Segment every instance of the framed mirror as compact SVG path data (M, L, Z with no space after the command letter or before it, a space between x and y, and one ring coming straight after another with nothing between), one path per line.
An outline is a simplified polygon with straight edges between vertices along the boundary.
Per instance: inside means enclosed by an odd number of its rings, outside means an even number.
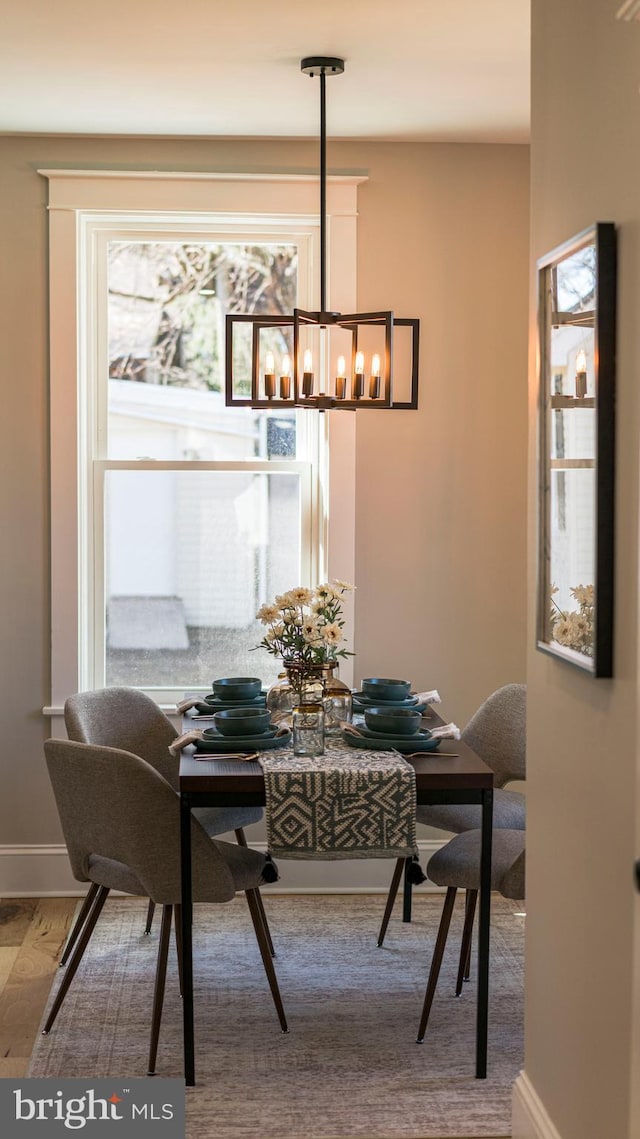
M539 412L539 538L537 647L599 677L612 676L614 510L616 235L613 223L598 223L538 260Z

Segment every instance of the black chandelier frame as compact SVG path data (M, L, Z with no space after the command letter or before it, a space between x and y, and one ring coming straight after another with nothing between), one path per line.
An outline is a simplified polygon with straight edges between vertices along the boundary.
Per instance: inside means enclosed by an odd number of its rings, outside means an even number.
M244 313L231 313L226 316L225 367L225 399L228 406L268 409L301 407L324 411L338 409L394 409L416 410L418 405L419 319L397 317L390 311L344 314L326 309L327 172L326 155L326 77L344 72L344 60L336 57L312 56L300 61L303 74L320 79L320 308L317 312L294 308L291 316ZM313 373L304 373L300 367L300 348L301 330L309 327L323 329L339 328L351 333L351 395L347 395L345 376L342 393L314 393L313 388ZM260 338L262 330L276 327L293 329L293 367L290 377L280 377L280 396L276 395L276 375L263 377L264 395L261 390L260 359ZM384 354L379 377L370 376L368 393L365 373L356 373L356 359L359 348L359 331L377 326L384 327ZM396 328L410 328L411 359L409 399L400 401L393 398L393 372L394 332ZM251 395L237 395L234 373L234 329L248 323L252 326L251 361Z

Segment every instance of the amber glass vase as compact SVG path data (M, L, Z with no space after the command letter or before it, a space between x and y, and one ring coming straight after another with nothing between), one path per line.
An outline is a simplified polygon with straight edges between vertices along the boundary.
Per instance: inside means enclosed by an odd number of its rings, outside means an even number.
M350 688L338 677L338 661L331 661L323 665L323 704L325 716L325 735L330 737L340 735L341 723L352 722L352 694Z
M266 705L271 714L278 713L290 714L295 706L306 704L322 704L324 696L324 666L320 664L289 662L284 660L284 671L268 691L266 698Z
M338 661L331 661L315 664L283 661L285 670L267 692L266 705L271 713L290 714L294 707L305 704L321 704L324 710L325 736L339 735L341 722L350 722L352 718L352 698L350 689L337 675Z

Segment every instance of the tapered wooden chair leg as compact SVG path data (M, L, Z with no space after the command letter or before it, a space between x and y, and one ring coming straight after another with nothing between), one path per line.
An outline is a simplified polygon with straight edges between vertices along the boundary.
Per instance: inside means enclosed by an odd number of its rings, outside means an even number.
M182 908L179 904L174 907L174 921L177 959L178 963L179 985L180 996L183 996L183 957L182 934Z
M162 905L162 919L157 960L152 1019L149 1058L147 1076L153 1076L155 1072L160 1026L162 1017L167 965L173 910L173 905Z
M100 888L97 883L92 883L86 895L75 923L68 937L67 942L58 966L63 967L67 963L79 935L93 904L95 898Z
M149 902L145 927L144 934L146 936L150 935L152 926L155 908L155 902L150 899Z
M260 914L271 958L276 956L265 909L262 897L260 890L257 887L255 891L256 900Z
M92 934L96 923L109 893L109 888L100 886L74 950L72 954L61 985L42 1032L43 1036L49 1033L54 1023Z
M271 992L283 1033L289 1032L270 950L256 896L257 889L250 889L245 892L257 940Z
M259 889L256 888L255 893L262 919L265 933L268 943L270 953L272 957L276 956L262 897ZM234 831L239 846L247 847L248 845L243 828L239 828Z
M457 891L456 887L448 887L431 964L417 1039L418 1044L423 1042L430 1012L436 988Z
M386 906L378 937L377 946L382 947L391 915L397 895L405 863L404 857L397 859L387 898Z
M469 980L473 925L474 921L478 891L467 889L465 899L465 916L455 993L456 997L460 996L464 981Z

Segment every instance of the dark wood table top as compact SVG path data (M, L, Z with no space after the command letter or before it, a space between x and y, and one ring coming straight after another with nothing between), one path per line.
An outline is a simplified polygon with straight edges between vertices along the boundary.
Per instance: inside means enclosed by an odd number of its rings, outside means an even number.
M443 740L441 747L443 751L456 753L456 759L434 753L428 753L409 760L416 770L416 787L418 794L432 790L446 790L483 789L493 787L493 772L469 747L459 740ZM264 779L262 769L257 761L225 760L208 757L196 758L191 747L182 752L179 772L180 790L186 792L233 794L264 794Z

